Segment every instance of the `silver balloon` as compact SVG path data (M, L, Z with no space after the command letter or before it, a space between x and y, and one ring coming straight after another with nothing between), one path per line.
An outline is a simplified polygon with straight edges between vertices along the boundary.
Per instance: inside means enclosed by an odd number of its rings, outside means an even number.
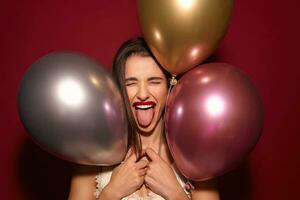
M18 99L19 114L22 122L36 143L49 152L64 159L80 164L97 165L111 165L119 163L126 154L127 142L127 121L125 113L125 108L120 93L111 76L108 72L88 57L78 53L59 52L46 55L34 63L25 75L21 83Z

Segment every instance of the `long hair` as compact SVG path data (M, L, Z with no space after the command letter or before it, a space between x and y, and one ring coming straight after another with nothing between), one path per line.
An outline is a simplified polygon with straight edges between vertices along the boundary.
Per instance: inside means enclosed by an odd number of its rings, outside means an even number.
M129 123L128 124L128 147L133 147L133 149L138 158L140 157L142 151L142 147L140 135L137 133L138 127L136 123L135 119L131 110L131 106L128 97L125 85L125 67L127 59L132 56L143 56L147 57L149 56L153 58L159 66L160 66L152 54L143 38L136 38L125 41L118 50L113 62L112 74L121 92L126 108L126 112ZM167 72L163 69L162 69L164 73L167 78Z

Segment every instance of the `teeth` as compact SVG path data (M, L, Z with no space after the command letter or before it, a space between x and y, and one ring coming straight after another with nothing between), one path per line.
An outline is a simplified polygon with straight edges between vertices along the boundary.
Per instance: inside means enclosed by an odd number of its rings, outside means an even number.
M155 106L151 105L139 105L135 107L138 109L148 109Z

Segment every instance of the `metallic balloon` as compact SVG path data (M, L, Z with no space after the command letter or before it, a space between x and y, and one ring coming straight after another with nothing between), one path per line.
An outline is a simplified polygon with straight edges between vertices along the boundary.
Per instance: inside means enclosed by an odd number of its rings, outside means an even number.
M259 94L255 87L247 77L247 76L229 64L221 63L211 63L196 67L182 76L171 92L167 101L165 119L168 144L176 164L181 172L187 177L194 180L203 180L212 178L221 175L237 166L241 161L255 146L261 134L263 126L263 105Z
M184 72L201 63L215 50L226 31L230 20L232 7L232 0L170 0L166 1L158 0L138 0L138 11L141 27L145 38L150 48L157 59L163 67L173 75L177 75Z
M80 164L99 165L111 165L120 162L126 154L127 142L127 122L123 102L119 91L109 73L95 62L88 57L78 53L64 52L50 53L36 61L26 73L21 83L19 91L18 102L19 114L22 122L34 141L47 151L67 160Z

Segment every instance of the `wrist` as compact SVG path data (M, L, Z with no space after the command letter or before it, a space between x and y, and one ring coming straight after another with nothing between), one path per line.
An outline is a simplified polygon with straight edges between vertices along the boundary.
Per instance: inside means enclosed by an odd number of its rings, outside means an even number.
M181 188L175 188L174 190L170 190L169 193L166 194L164 198L168 200L189 200L189 199L187 195L184 190L180 187Z
M103 200L109 199L110 200L120 200L122 198L121 194L118 193L116 189L115 191L112 186L110 185L112 184L107 184L109 185L106 185L103 189L101 193L101 196L103 196Z

